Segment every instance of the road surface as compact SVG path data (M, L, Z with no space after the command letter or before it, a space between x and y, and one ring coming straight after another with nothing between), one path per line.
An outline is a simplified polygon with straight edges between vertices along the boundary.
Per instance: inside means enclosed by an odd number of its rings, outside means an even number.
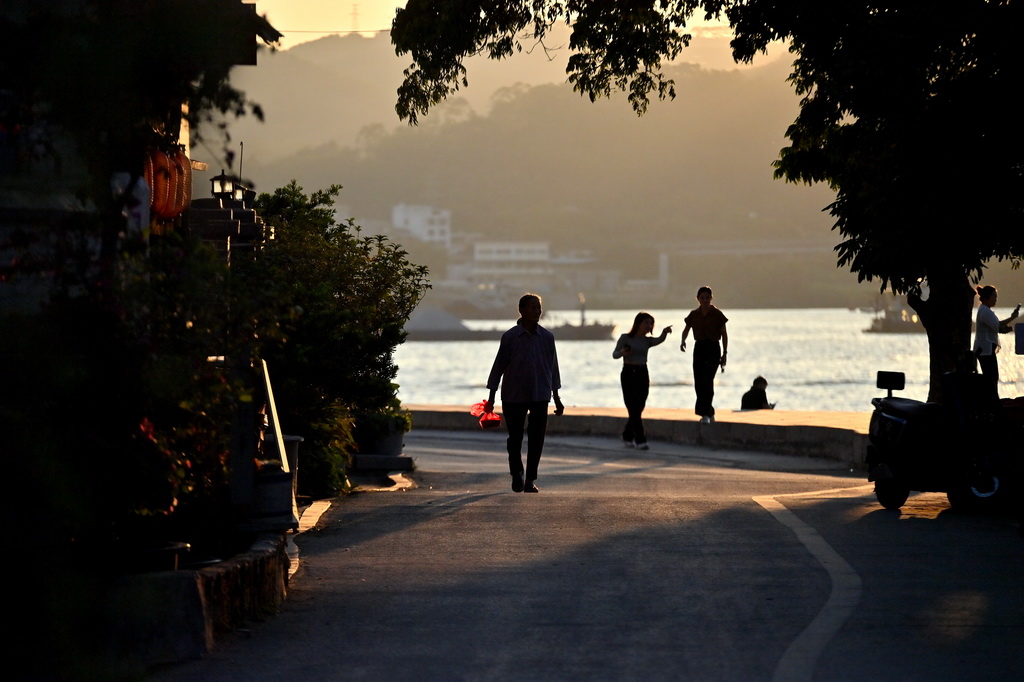
M1019 646L1024 639L1024 544L1012 519L953 514L940 494L914 494L900 513L881 509L862 475L832 461L654 443L648 453L624 448L613 438L562 437L549 439L540 468L539 494L511 493L502 433L424 432L408 434L405 452L416 459L415 488L356 494L334 501L313 528L296 537L300 559L283 612L238 634L205 659L160 670L153 679L176 680L948 680L1024 678Z

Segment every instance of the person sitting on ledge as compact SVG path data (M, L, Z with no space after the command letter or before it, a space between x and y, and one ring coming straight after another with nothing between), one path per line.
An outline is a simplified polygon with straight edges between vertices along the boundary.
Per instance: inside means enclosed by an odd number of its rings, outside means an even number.
M747 392L743 394L741 401L741 410L774 409L775 403L769 403L766 394L766 390L768 383L762 376L758 376L754 380L751 387Z

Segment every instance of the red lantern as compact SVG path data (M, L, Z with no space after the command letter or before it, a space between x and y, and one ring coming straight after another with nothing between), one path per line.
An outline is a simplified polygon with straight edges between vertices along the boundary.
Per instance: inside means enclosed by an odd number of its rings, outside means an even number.
M181 214L190 204L192 191L192 171L190 159L185 155L184 151L179 149L170 155L173 196L171 203L171 217L175 217Z
M144 167L144 176L151 189L151 207L155 217L165 220L175 218L185 210L191 201L192 177L191 162L182 150L177 150L169 154L160 150L152 149L147 156Z

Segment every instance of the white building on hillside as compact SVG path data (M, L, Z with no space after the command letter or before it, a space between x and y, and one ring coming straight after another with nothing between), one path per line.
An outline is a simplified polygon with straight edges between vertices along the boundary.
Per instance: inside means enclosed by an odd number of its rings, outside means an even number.
M472 276L476 282L505 282L512 283L547 282L552 273L550 246L549 242L509 241L479 241L474 244L474 252L472 264Z
M407 232L423 242L438 244L442 245L447 251L451 250L452 241L451 218L451 211L424 205L412 205L400 204L392 207L392 224L394 228Z

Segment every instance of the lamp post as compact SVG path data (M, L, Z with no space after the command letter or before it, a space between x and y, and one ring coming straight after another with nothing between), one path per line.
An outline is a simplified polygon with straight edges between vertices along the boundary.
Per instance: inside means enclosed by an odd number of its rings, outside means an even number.
M235 182L231 177L227 176L222 168L221 175L211 178L211 192L213 197L223 200L232 199L235 193Z
M251 209L254 200L256 196L256 192L238 182L233 185L233 190L232 197L235 201L240 202L243 207L247 209Z

